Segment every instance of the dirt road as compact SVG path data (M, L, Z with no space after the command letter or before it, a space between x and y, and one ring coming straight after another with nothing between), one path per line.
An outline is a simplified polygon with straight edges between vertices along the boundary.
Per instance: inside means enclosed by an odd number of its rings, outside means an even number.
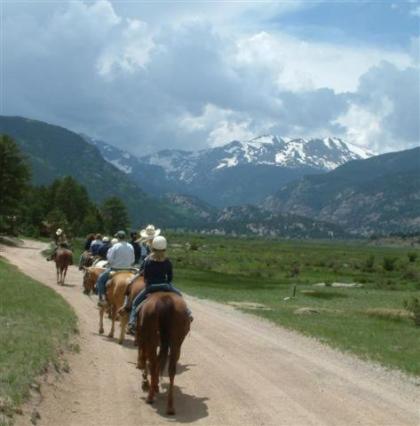
M18 266L23 272L53 288L73 306L79 318L81 352L69 356L71 371L54 383L42 386L42 400L37 408L41 416L38 425L110 425L151 425L177 423L193 423L209 425L394 425L420 425L420 387L398 375L327 348L317 342L219 304L187 298L195 317L191 332L185 341L175 383L177 387L175 398L177 413L172 419L164 414L166 394L160 396L153 406L146 405L140 386L140 372L135 368L136 352L129 337L122 347L106 337L98 335L98 316L95 297L86 297L81 290L81 273L74 267L70 269L66 287L56 286L53 264L40 257L39 251L45 246L41 243L26 241L25 248L1 248L0 254ZM29 419L18 416L18 424L29 424ZM107 322L105 333L110 329Z

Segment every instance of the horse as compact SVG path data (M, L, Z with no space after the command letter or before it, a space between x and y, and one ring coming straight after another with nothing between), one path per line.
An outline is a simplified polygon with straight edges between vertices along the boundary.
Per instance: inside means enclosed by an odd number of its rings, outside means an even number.
M108 306L101 306L99 310L99 333L104 334L103 318L106 308L109 308L111 316L112 324L108 337L113 338L116 318L118 312L123 305L126 291L129 281L135 275L131 272L125 271L118 271L113 274L107 283L106 292L106 297L108 302ZM120 323L121 329L120 336L118 340L118 344L122 344L124 340L128 320L128 316L126 315L120 317Z
M73 256L72 251L66 248L59 247L55 254L54 259L56 266L57 280L57 284L65 285L64 284L68 266L73 264Z
M128 300L125 305L129 307L131 311L132 304L137 295L145 288L144 276L137 276L131 284L126 290L126 296ZM128 322L129 313L123 306L119 311L120 318L124 321ZM134 345L137 345L137 339L135 335ZM128 318L122 318L126 316Z
M175 414L173 395L174 380L176 372L176 365L180 355L181 346L190 329L190 320L188 316L186 304L182 297L174 293L162 292L157 292L149 295L138 313L137 338L138 342L138 351L137 368L143 370L143 376L142 390L149 391L146 402L152 404L159 389L159 373L163 373L169 356L169 363L168 370L170 382L169 386L166 412L169 416ZM148 379L148 369L150 373L151 383ZM156 353L159 346L159 354Z
M86 250L81 255L79 265L79 270L83 270L85 268L92 266L94 259L94 258L90 252Z
M105 271L105 268L101 267L94 267L90 266L92 267L84 267L82 268L84 272L83 279L83 284L82 282L83 288L84 288L83 293L88 295L95 290L95 285L98 278L101 273Z

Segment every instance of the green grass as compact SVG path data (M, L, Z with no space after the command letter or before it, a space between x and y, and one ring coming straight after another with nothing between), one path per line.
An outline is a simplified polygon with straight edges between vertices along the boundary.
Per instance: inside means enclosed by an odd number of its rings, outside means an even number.
M58 368L60 364L59 351L68 343L69 339L77 330L77 319L73 310L57 293L19 272L15 267L0 259L0 364L0 398L3 402L3 411L7 413L7 402L10 410L22 403L28 395L30 386L39 374L43 372L50 362Z
M277 324L317 338L334 347L356 354L362 358L376 361L386 366L403 370L411 374L420 375L420 327L416 327L410 318L397 315L403 308L403 301L412 296L420 297L420 261L410 262L407 253L414 251L400 248L370 247L366 242L316 242L245 240L233 238L170 234L170 256L174 264L175 284L182 290L192 295L221 302L254 302L263 304L271 310L259 310L243 308L243 310L263 317ZM363 282L364 288L313 287L318 282ZM318 310L319 314L297 315L293 312L300 307L309 307ZM386 271L383 260L388 257L396 257L395 270ZM288 300L283 299L290 296L296 284L296 297ZM368 260L373 255L375 259L372 267ZM371 315L372 308L378 310L378 314ZM186 242L193 248L187 249Z

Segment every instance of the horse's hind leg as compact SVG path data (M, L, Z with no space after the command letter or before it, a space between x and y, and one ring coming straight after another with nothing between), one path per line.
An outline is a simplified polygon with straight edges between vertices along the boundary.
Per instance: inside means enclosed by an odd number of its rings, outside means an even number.
M60 275L59 270L59 268L56 264L56 270L57 280L57 284L60 284L59 273Z
M104 307L100 307L99 314L99 333L102 334L104 333L103 321L104 313L105 308Z
M176 372L176 365L179 358L180 353L180 349L172 346L170 350L170 356L168 368L168 372L170 381L168 393L167 408L166 413L169 415L174 415L175 413L173 398L174 379Z
M64 269L63 273L62 284L64 285L65 280L68 267L67 265Z
M148 391L150 388L150 384L148 380L147 374L148 374L147 366L146 362L143 370L142 373L142 390L144 391Z
M148 396L146 400L147 403L151 404L153 403L155 398L156 388L158 385L158 379L159 375L157 358L156 349L157 349L155 345L153 345L153 348L149 348L149 353L147 358L149 359L150 372L151 378L151 384L150 384Z
M125 313L121 314L120 315L120 326L121 328L120 333L119 344L122 344L124 340L126 329L128 321L128 315Z
M108 337L113 338L114 336L115 326L116 314L116 310L115 305L111 304L110 308L111 320L112 320L111 329L109 334Z

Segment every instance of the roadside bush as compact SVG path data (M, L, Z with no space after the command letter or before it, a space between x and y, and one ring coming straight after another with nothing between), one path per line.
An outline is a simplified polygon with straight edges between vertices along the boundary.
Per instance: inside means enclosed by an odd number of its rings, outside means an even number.
M419 255L415 252L411 252L407 254L408 258L410 263L414 263L416 260L418 256Z
M416 326L420 326L420 302L418 298L414 297L413 296L410 300L405 300L404 302L404 308L413 314L413 320Z
M389 271L393 271L395 268L395 266L397 259L396 257L384 257L383 262L383 266L384 270Z

